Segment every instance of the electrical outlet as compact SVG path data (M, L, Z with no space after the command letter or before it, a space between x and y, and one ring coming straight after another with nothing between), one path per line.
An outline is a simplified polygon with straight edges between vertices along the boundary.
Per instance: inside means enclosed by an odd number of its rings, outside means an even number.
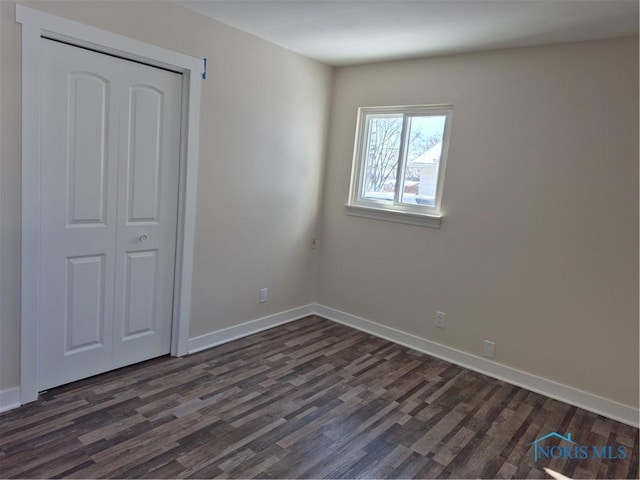
M266 288L262 288L260 291L260 303L266 303L268 299L268 289Z
M484 357L490 358L493 359L495 355L495 342L490 342L492 341L485 340L484 342L483 353Z
M447 313L438 311L436 312L435 321L435 326L441 328L445 329L445 320L446 314Z
M311 239L311 249L314 250L316 249L318 244L318 240L316 236L312 236Z

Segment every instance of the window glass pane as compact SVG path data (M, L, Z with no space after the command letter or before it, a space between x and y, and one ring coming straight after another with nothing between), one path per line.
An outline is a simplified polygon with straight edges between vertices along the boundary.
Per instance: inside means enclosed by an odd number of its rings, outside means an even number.
M365 162L365 170L363 174L363 180L362 199L393 202L395 193L403 120L402 115L368 115L367 120Z
M420 205L435 207L438 174L442 149L442 145L446 116L442 115L432 115L430 116L419 116L409 117L407 127L408 131L404 177L400 201L405 204Z

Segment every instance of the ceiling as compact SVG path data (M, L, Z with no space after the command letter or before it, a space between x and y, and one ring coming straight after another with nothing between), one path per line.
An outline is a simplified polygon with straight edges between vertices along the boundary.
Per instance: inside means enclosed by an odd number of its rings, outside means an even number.
M337 66L492 49L617 37L638 34L639 0L373 0L174 0L179 4L250 33L295 52L328 64Z

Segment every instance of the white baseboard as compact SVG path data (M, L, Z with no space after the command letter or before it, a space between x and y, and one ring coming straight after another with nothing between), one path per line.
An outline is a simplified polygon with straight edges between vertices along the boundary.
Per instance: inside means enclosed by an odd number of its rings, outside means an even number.
M314 304L311 304L264 317L210 333L189 339L188 342L188 353L190 354L241 338L280 325L314 314Z
M0 390L0 413L19 407L21 404L20 387L15 387L7 389Z
M568 386L474 355L386 326L329 307L315 304L314 313L321 317L337 322L402 345L463 367L546 396L635 427L639 426L639 411L629 406Z
M314 314L402 345L477 372L607 417L638 428L640 412L635 408L529 373L416 336L360 317L318 304L309 304L197 337L188 340L188 354L195 353L225 343ZM0 413L20 406L20 387L0 390Z

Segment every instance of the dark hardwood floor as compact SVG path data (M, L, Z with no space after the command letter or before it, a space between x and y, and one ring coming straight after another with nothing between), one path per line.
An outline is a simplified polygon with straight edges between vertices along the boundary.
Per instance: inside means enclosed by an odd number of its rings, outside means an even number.
M310 317L183 358L164 357L64 386L42 394L40 400L0 416L0 477L5 478L412 478L549 478L541 468L546 466L574 478L638 478L638 430L603 417L441 361L409 349L317 317ZM533 440L552 431L570 433L578 444L625 447L626 459L544 459L534 462ZM557 437L546 440L546 446L561 446Z

